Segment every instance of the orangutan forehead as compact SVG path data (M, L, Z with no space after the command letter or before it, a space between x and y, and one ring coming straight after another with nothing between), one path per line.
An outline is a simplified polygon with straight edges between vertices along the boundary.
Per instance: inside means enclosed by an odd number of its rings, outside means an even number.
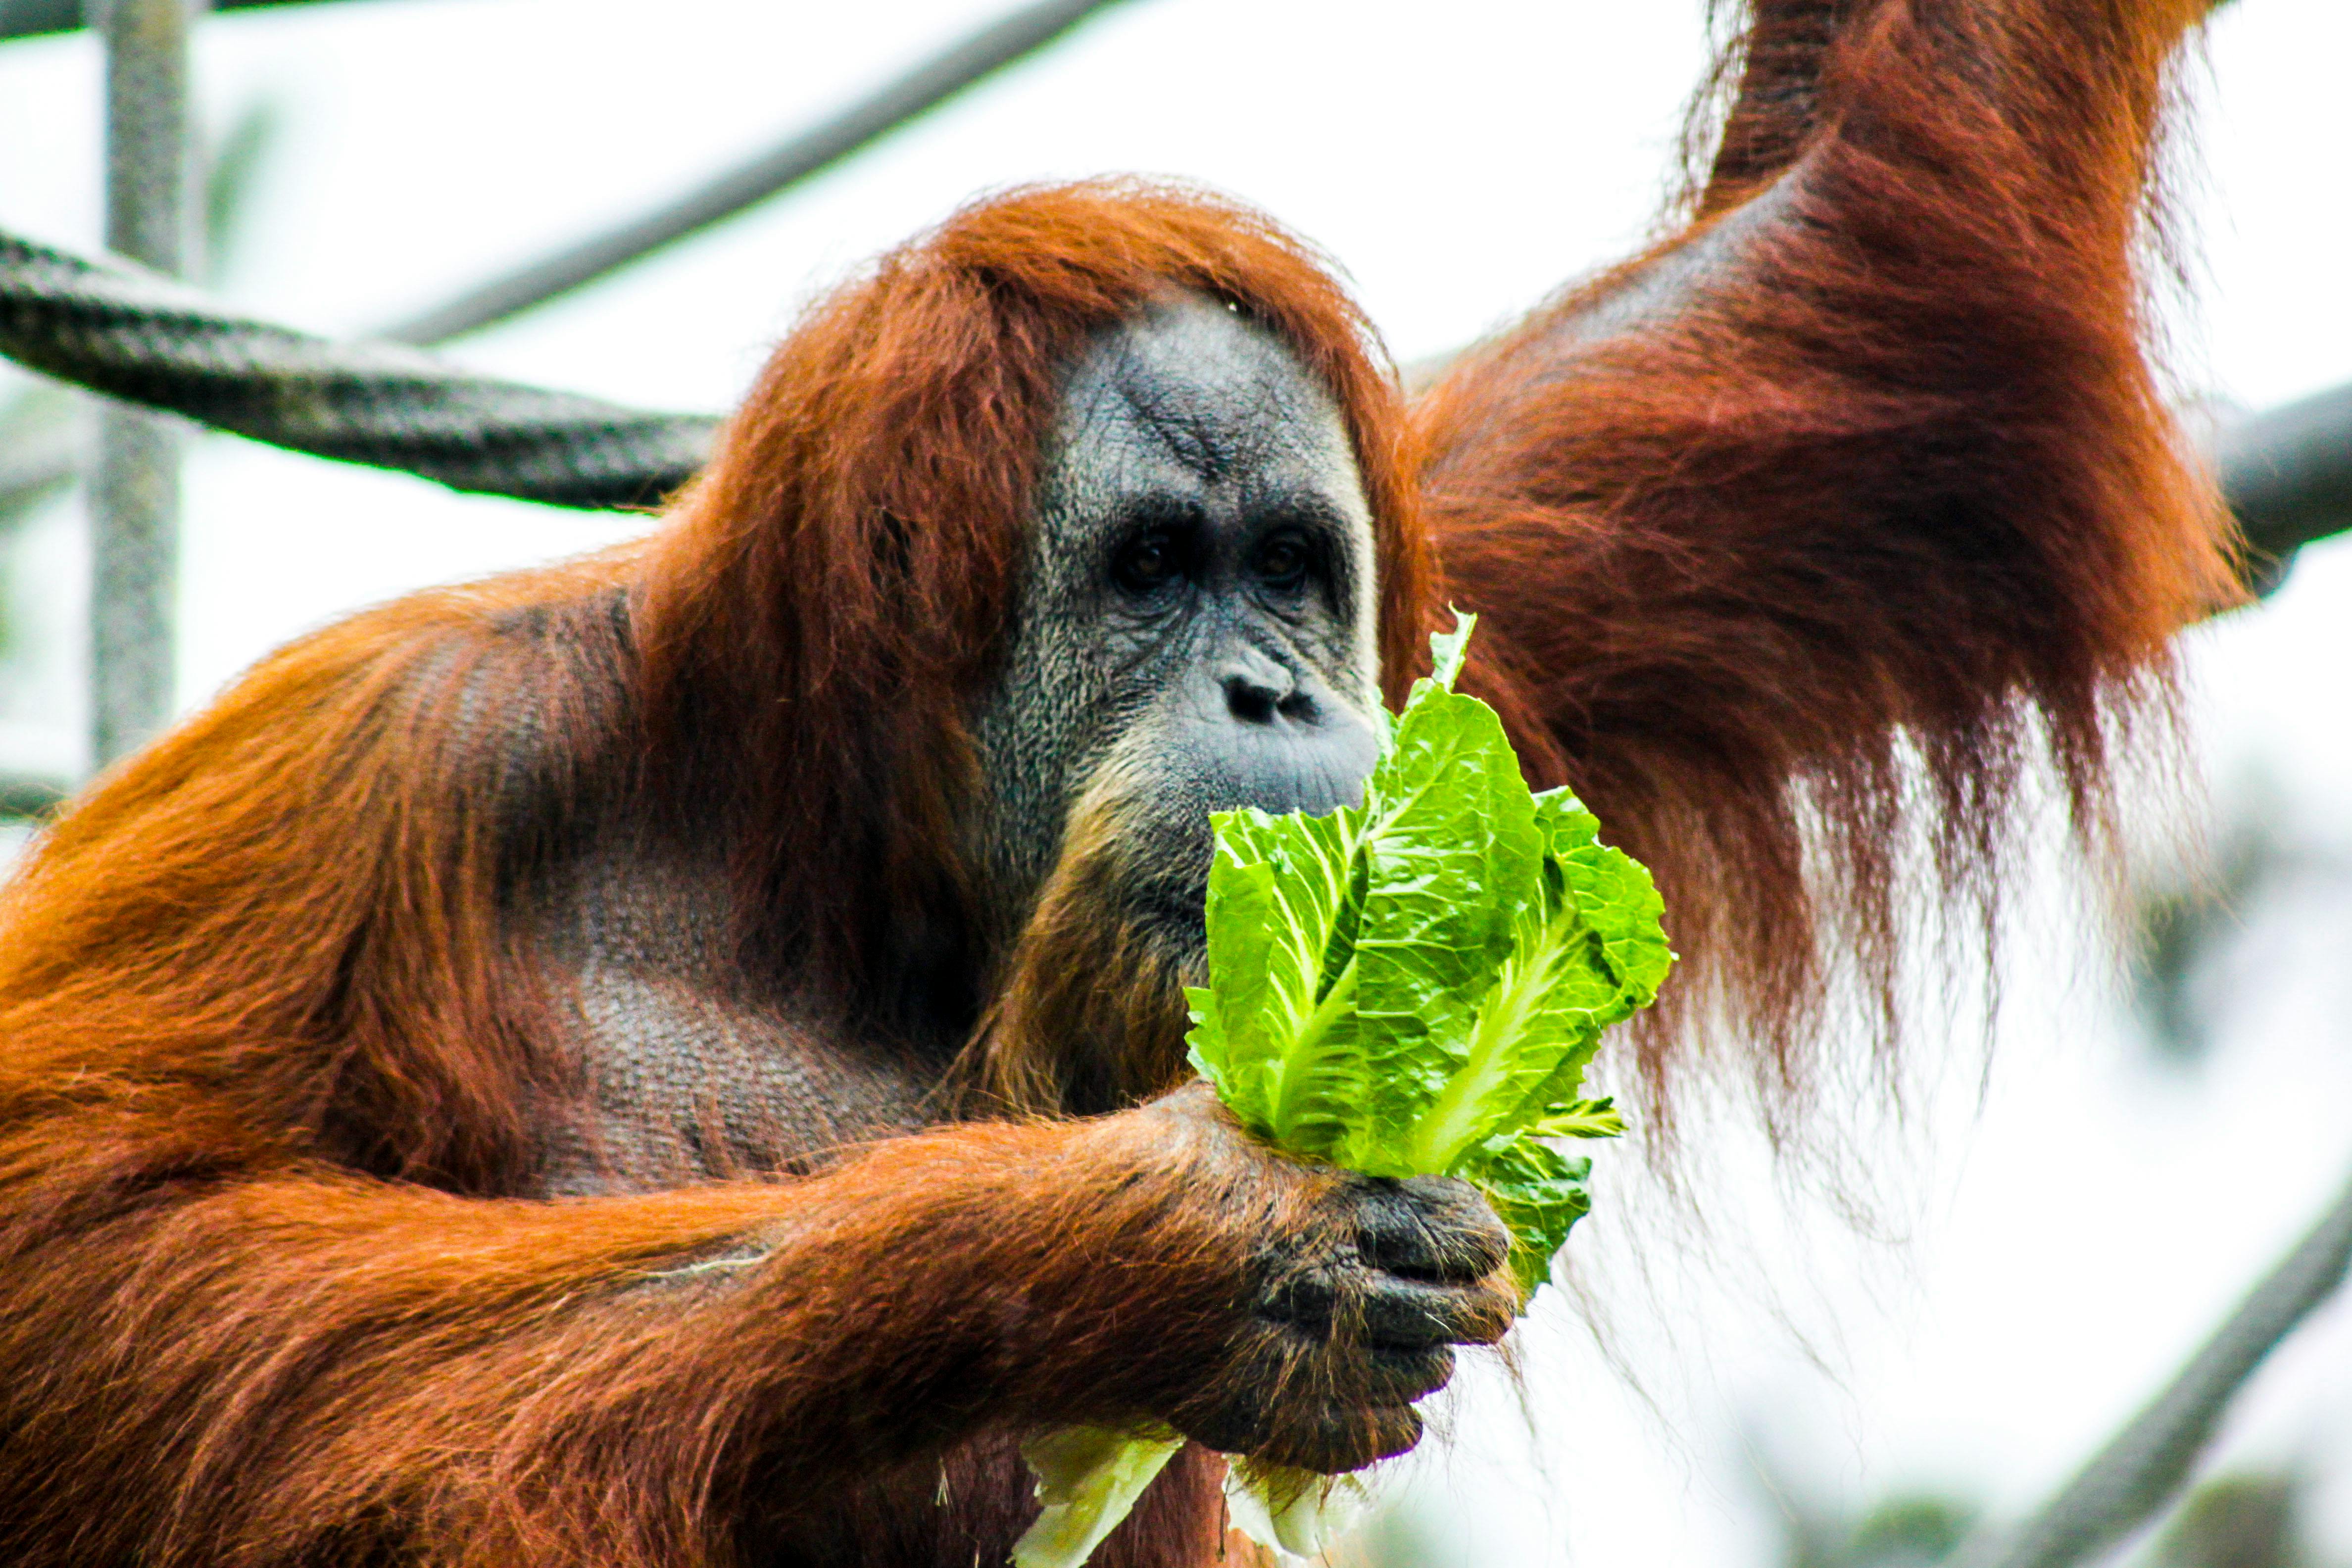
M1098 470L1086 477L1127 486L1155 483L1318 493L1349 521L1368 521L1355 458L1339 410L1329 394L1278 338L1216 301L1186 293L1153 302L1134 319L1097 334L1069 374L1053 444L1060 463Z

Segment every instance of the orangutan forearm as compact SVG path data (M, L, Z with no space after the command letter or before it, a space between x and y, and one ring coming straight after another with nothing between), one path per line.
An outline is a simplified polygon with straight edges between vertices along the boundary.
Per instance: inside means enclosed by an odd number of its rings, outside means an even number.
M887 1143L828 1174L791 1184L735 1184L638 1197L557 1202L488 1201L320 1174L276 1174L162 1199L10 1260L0 1292L5 1364L45 1369L0 1391L7 1495L37 1499L37 1514L0 1527L14 1563L71 1515L79 1561L122 1556L157 1563L288 1563L382 1546L427 1561L621 1564L698 1563L728 1551L746 1477L814 1488L1018 1416L1075 1420L1153 1395L1121 1321L1144 1301L1171 1306L1169 1353L1182 1336L1187 1296L1231 1291L1202 1251L1187 1279L1129 1244L1178 1218L1170 1184L1110 1122L968 1127Z

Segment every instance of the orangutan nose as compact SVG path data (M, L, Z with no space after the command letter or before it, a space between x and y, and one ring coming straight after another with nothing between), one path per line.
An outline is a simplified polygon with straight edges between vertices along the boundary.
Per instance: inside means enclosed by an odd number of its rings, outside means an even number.
M1230 715L1247 724L1273 724L1285 720L1297 723L1313 723L1319 716L1317 703L1301 689L1297 678L1280 663L1255 648L1244 647L1223 660L1222 681Z
M1199 736L1218 810L1248 805L1276 815L1298 810L1317 815L1360 799L1364 779L1379 756L1378 739L1371 726L1311 673L1297 671L1255 648L1244 647L1217 662L1213 676L1223 700L1213 704Z

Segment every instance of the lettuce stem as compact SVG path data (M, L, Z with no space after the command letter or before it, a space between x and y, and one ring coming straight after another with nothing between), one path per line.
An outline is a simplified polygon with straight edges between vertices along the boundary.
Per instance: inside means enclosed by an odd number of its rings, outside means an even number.
M1307 1019L1295 1043L1281 1055L1279 1081L1271 1115L1277 1135L1286 1139L1293 1132L1297 1108L1293 1102L1295 1089L1311 1079L1312 1073L1306 1070L1334 1025L1351 1012L1358 982L1359 964L1357 956L1352 953L1339 977Z
M1414 1126L1411 1138L1411 1163L1418 1170L1444 1174L1477 1142L1502 1108L1492 1102L1496 1090L1507 1084L1529 1047L1524 1037L1528 1021L1552 986L1557 958L1576 918L1572 906L1564 904L1529 942L1524 938L1510 957L1475 1022L1462 1067L1447 1082Z

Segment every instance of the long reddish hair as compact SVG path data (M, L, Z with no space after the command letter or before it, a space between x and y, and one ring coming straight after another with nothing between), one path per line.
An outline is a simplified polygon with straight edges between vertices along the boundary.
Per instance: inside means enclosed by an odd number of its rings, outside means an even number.
M1469 685L1502 710L1533 782L1576 786L1617 842L1656 873L1681 964L1661 1005L1629 1030L1654 1128L1701 1023L1722 1026L1774 1112L1802 1109L1837 1003L1878 1043L1882 1073L1896 1063L1907 896L1924 893L1960 933L1993 938L2030 769L2046 756L2094 863L2113 863L2118 739L2163 736L2172 708L2171 634L2239 597L2228 511L2174 421L2138 341L2147 324L2134 247L2144 236L2163 65L2199 0L2107 0L2058 7L1865 3L1765 5L1720 69L1741 82L1688 228L1460 357L1414 408L1426 515L1453 594L1492 617L1473 650Z
M647 711L657 749L715 757L707 775L730 784L740 892L765 937L784 936L845 997L873 980L871 956L955 894L955 804L971 782L963 704L1002 650L1037 460L1066 370L1090 336L1174 287L1225 300L1276 335L1334 396L1351 438L1374 522L1382 664L1392 674L1409 667L1433 595L1396 378L1360 310L1319 254L1258 212L1192 188L1125 179L1010 191L975 202L811 306L772 356L653 557L639 616Z

